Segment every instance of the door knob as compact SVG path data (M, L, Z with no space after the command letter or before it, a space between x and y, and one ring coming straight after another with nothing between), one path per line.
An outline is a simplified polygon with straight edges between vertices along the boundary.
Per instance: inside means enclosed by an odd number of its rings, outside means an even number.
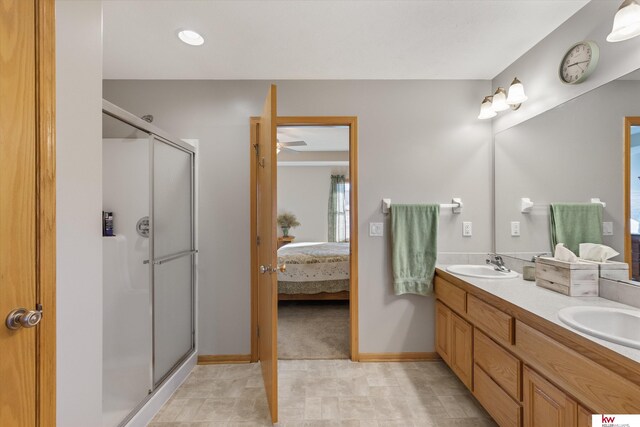
M260 273L263 274L268 273L266 272L271 272L271 267L270 265L268 266L261 265L259 268Z
M274 272L278 271L282 273L285 273L286 271L286 264L280 264L282 265L278 265L274 270Z
M19 308L11 311L8 315L5 323L8 329L15 330L19 329L20 327L29 328L35 327L39 323L42 318L42 309L32 310L28 310L24 308Z

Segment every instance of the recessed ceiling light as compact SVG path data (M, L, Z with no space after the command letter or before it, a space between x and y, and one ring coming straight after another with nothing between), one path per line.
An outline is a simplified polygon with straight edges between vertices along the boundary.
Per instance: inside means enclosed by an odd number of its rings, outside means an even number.
M177 34L180 40L187 44L194 46L201 46L204 42L204 38L198 33L192 30L178 30Z

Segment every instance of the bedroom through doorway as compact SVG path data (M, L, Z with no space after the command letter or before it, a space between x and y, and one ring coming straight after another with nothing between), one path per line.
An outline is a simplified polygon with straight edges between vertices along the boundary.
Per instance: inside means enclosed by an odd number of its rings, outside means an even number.
M350 126L314 126L278 125L277 130L277 181L278 265L286 265L286 270L278 272L278 358L285 360L316 359L346 359L350 358L349 337L350 252L350 189L349 160Z
M276 131L276 205L273 210L277 218L276 230L277 252L277 301L277 357L282 360L327 359L347 359L358 361L357 257L357 117L278 117ZM252 360L259 360L258 345L252 345ZM253 132L257 135L260 123L252 120ZM253 165L260 169L260 156L258 152ZM252 261L252 269L260 267ZM257 340L257 334L252 334L253 341Z

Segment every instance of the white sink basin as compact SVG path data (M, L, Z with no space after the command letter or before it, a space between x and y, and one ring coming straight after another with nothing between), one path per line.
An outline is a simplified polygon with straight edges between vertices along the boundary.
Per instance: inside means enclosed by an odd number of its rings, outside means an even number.
M445 268L448 272L465 276L480 278L495 279L505 279L518 277L518 273L512 271L510 272L503 272L495 270L494 266L486 265L451 265Z
M614 308L576 306L578 307L568 307L558 311L558 315L561 321L570 326L586 334L591 335L612 342L626 346L640 349L640 311Z

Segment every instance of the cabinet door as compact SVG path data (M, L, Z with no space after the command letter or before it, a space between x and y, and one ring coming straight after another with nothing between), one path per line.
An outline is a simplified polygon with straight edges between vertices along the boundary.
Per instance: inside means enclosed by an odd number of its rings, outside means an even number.
M451 311L451 317L449 333L450 337L450 357L451 361L450 366L460 379L470 390L472 389L473 349L473 326Z
M564 393L527 367L525 367L523 380L524 388L523 392L524 404L524 427L573 427L577 426L577 403L570 398Z
M451 310L437 300L436 303L436 351L449 366L451 364L450 351L449 330L450 326Z
M577 426L580 427L592 427L592 412L583 407L584 406L579 405L578 407L577 420Z

